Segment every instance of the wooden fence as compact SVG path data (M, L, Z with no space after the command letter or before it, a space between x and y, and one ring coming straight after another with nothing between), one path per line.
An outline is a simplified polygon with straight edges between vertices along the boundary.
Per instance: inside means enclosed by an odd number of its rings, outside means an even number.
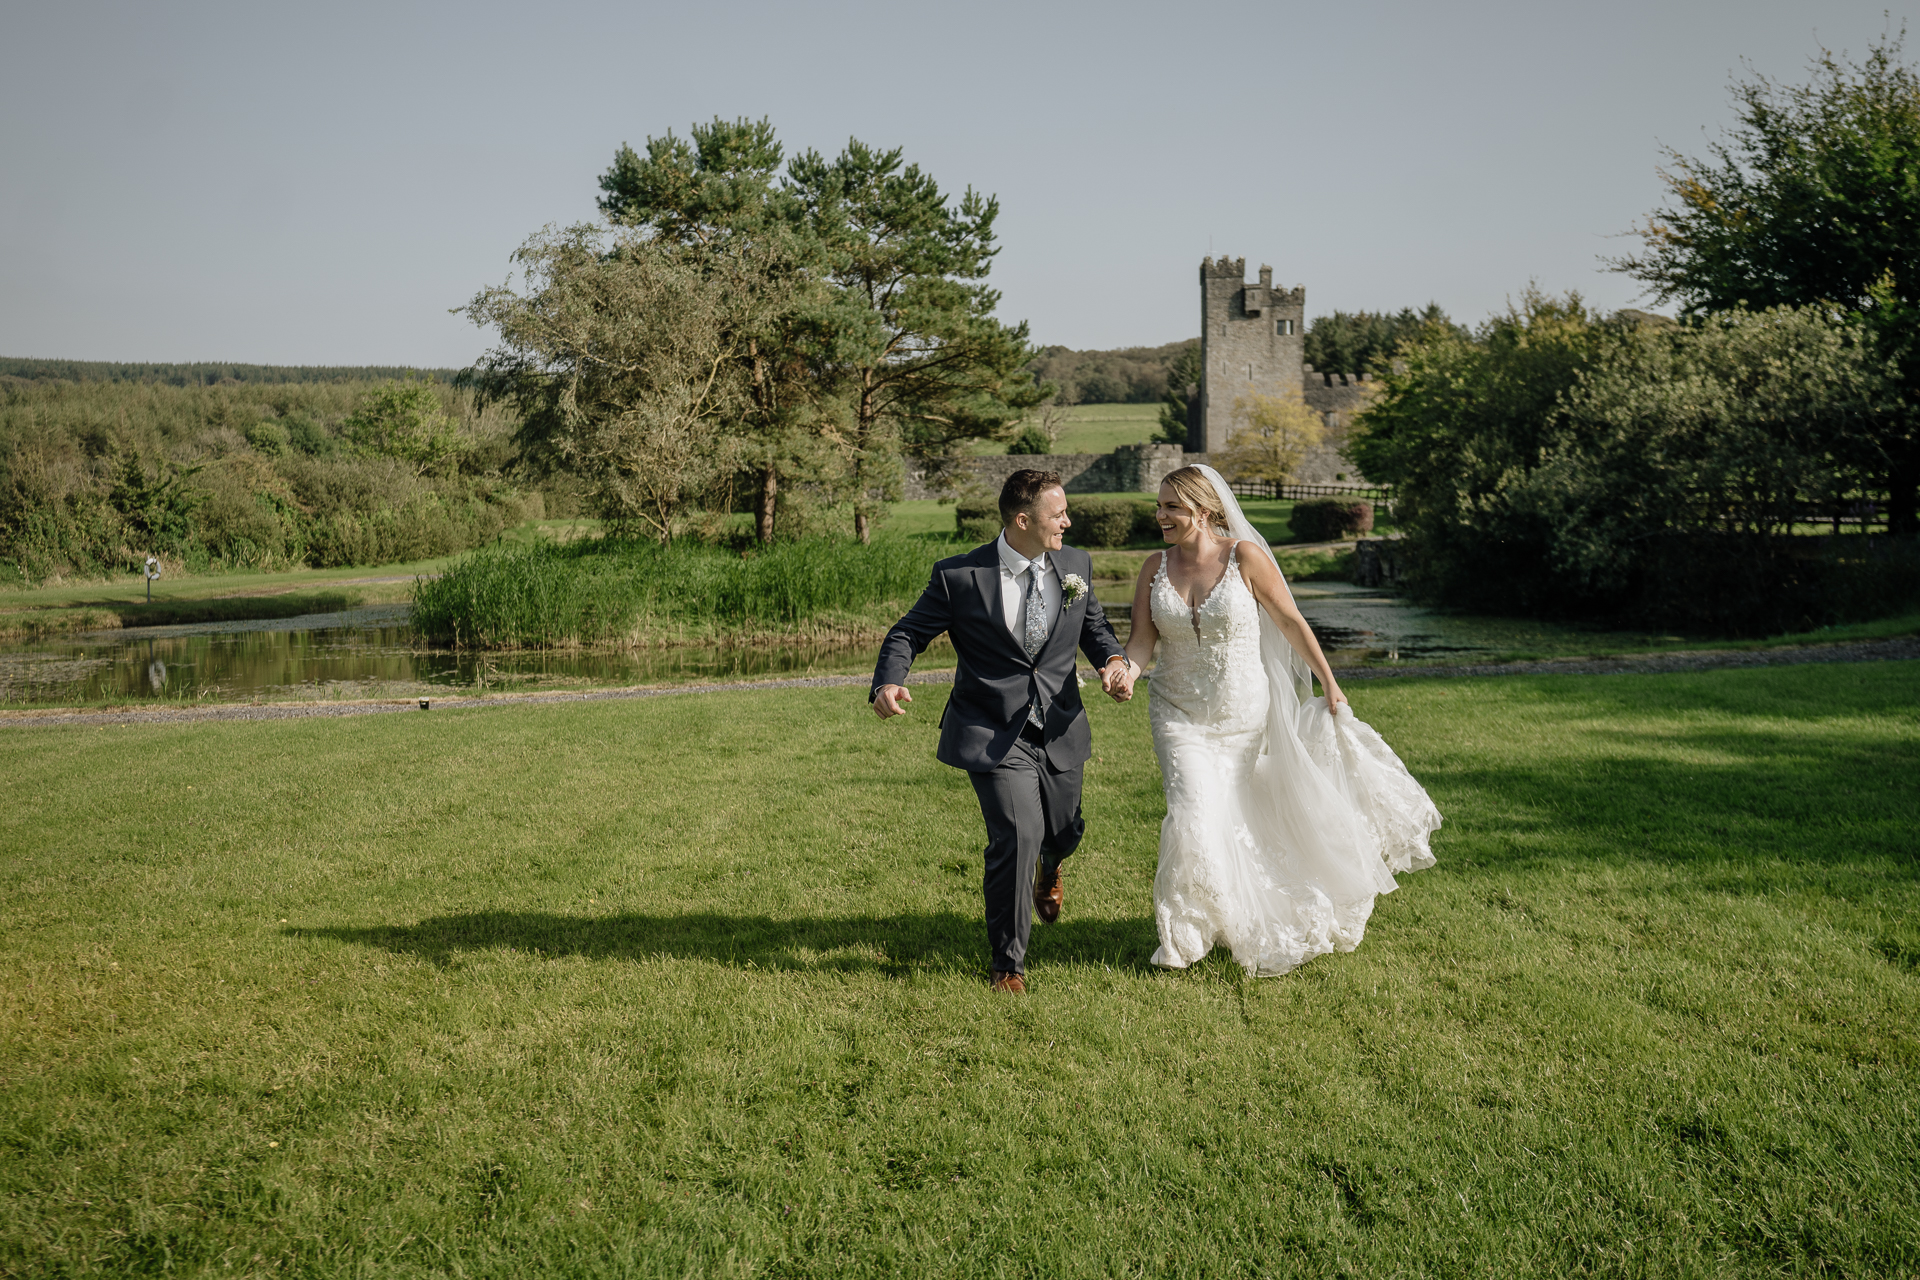
M1298 500L1322 497L1351 497L1390 505L1393 500L1392 488L1348 482L1334 482L1298 484L1267 481L1229 481L1229 488L1235 495L1286 500Z

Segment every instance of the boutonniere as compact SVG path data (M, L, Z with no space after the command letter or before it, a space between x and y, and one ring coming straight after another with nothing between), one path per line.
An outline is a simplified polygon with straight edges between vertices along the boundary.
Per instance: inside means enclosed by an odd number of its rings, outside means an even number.
M1088 588L1085 580L1077 574L1067 574L1062 577L1062 586L1066 603L1071 604L1087 593Z

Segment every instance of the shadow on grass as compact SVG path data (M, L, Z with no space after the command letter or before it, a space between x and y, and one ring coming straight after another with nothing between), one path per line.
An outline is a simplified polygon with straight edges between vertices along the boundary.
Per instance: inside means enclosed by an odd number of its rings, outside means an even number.
M1607 723L1613 688L1595 683L1581 698L1547 685L1568 716L1582 719L1574 750L1493 765L1466 758L1425 768L1420 776L1438 795L1476 793L1490 808L1478 821L1483 830L1522 838L1511 847L1483 846L1473 857L1482 865L1545 864L1570 858L1696 864L1768 861L1908 882L1920 875L1920 853L1912 837L1914 742L1887 719L1907 712L1914 699L1903 690L1889 699L1884 684L1847 688L1852 672L1790 669L1778 673L1714 672L1705 677L1652 676L1666 687L1636 692L1647 698L1663 693L1675 709L1735 711L1767 719L1750 725L1676 723L1646 727ZM1874 714L1877 721L1845 733L1818 722L1846 712Z
M581 956L597 960L689 958L762 969L902 972L924 966L986 968L988 954L984 926L979 918L952 912L869 917L794 918L714 914L577 916L540 912L493 911L431 918L410 926L287 928L288 937L321 938L383 948L448 966L464 953L516 951L547 957ZM1157 939L1151 918L1114 920L1064 920L1049 928L1036 925L1028 959L1036 963L1102 964L1125 971L1144 972Z

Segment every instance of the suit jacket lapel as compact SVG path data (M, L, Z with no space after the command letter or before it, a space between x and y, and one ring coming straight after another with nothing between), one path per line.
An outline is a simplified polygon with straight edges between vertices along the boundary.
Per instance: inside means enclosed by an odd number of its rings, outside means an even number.
M1084 604L1077 600L1069 601L1066 596L1065 578L1070 573L1079 571L1069 568L1063 561L1064 547L1061 552L1050 553L1049 558L1061 595L1061 606L1060 613L1042 649L1040 657L1044 661L1064 634L1069 637L1069 649L1074 645L1080 629L1072 620L1076 610L1084 610Z
M989 624L989 629L1004 643L1009 654L1017 661L1031 665L1032 661L1026 653L1024 647L1014 639L1003 613L1002 602L1001 564L996 544L989 544L975 553L972 570L981 605Z

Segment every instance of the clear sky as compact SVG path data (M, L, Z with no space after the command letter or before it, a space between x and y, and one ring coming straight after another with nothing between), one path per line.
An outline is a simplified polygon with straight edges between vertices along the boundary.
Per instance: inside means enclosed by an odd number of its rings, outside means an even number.
M1605 309L1631 304L1636 287L1597 263L1661 197L1655 172L1663 143L1697 155L1730 119L1729 81L1750 71L1800 81L1820 45L1855 54L1920 8L1914 0L1619 0L1606 4L1327 0L1316 3L767 3L314 4L20 3L7 4L0 69L0 355L135 361L466 365L488 337L449 309L509 275L509 253L540 226L595 218L596 180L619 146L717 116L771 118L788 150L838 151L848 137L898 147L956 194L967 186L1000 196L1002 318L1030 320L1035 342L1092 348L1168 342L1198 334L1197 264L1209 251L1274 265L1277 283L1306 285L1309 313L1438 302L1459 320L1478 321L1528 284L1579 290Z

